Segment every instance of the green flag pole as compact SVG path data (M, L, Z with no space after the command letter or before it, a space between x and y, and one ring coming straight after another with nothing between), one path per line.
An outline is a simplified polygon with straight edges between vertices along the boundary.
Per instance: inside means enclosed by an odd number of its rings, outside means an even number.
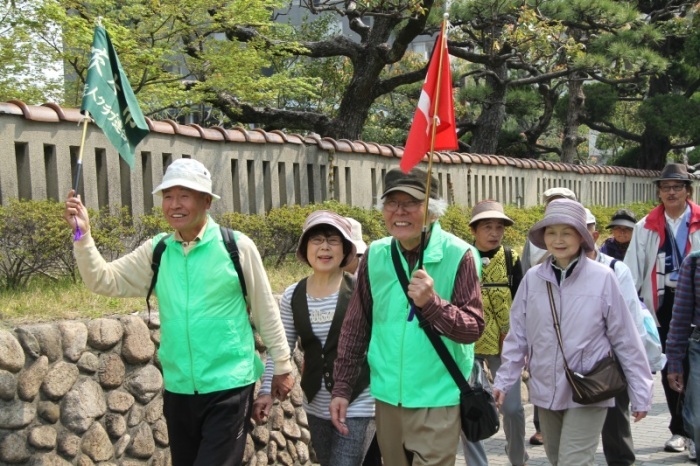
M83 122L83 128L80 146L79 150L78 159L76 165L76 170L74 182L73 186L73 190L77 195L81 177L82 166L82 162L86 137L87 130L90 119L89 112L85 111Z

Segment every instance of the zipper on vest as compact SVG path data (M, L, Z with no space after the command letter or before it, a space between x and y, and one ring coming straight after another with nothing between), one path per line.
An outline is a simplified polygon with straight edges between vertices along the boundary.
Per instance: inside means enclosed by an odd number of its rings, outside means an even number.
M198 392L197 383L194 373L194 364L192 350L192 343L190 333L190 305L189 307L190 299L190 284L188 279L185 280L186 286L185 294L186 298L185 301L186 323L185 327L186 329L188 350L190 361L190 374L195 394ZM184 256L185 272L184 276L188 278L188 258L189 254Z
M400 370L399 375L399 397L398 401L399 407L402 403L403 387L404 363L404 349L405 335L407 330L408 320L408 315L411 311L411 305L409 301L406 317L401 319L403 323L404 328L401 337L400 356L399 366Z

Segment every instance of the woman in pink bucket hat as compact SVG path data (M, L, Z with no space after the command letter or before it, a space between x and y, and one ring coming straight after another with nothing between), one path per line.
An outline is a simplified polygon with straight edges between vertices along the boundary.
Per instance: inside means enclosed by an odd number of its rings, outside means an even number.
M316 454L317 460L322 466L357 466L361 465L375 433L374 410L374 399L369 392L369 366L364 363L349 406L346 423L349 433L344 435L339 434L331 422L329 407L334 383L333 373L338 341L347 306L355 286L354 276L342 270L357 255L357 247L352 235L352 224L346 218L328 210L318 210L310 214L306 219L296 252L297 259L312 269L311 275L288 287L283 294L280 305L280 312L290 349L294 350L298 338L305 353L300 384L304 395L303 407L306 412L311 436L311 444ZM265 421L271 408L270 384L273 373L273 365L267 364L258 398L254 403L253 418L259 422Z

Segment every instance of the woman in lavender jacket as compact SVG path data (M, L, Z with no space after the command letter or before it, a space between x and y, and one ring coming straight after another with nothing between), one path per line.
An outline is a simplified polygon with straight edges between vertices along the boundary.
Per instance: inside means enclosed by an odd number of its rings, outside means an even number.
M626 377L635 421L642 420L651 407L653 380L642 342L620 291L613 270L588 258L584 254L594 248L594 241L587 229L584 207L578 202L564 199L554 201L547 206L545 217L530 230L529 237L533 244L550 252L551 256L542 264L531 268L522 281L511 308L510 330L505 340L502 355L502 365L497 374L494 391L497 403L501 403L509 389L518 382L527 359L530 373L530 400L538 407L546 454L552 465L593 465L595 453L608 408L614 405L614 398L586 406L573 402L571 389L565 375L564 364L553 323L546 283L551 283L555 307L560 323L565 355L569 366L574 372L587 373L601 359L613 351L620 362Z

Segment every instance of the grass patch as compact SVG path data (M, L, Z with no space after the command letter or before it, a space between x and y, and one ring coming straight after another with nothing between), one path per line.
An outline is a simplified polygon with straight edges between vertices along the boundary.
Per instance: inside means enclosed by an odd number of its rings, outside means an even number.
M74 284L70 279L52 280L43 278L32 280L26 288L19 290L8 290L0 291L0 325L5 328L13 328L23 324L62 320L92 319L107 316L122 315L146 311L145 298L117 298L101 296L90 292L80 280ZM265 266L274 294L280 294L289 286L309 274L312 269L291 257L279 267ZM157 307L157 299L152 296L151 301L153 307Z

